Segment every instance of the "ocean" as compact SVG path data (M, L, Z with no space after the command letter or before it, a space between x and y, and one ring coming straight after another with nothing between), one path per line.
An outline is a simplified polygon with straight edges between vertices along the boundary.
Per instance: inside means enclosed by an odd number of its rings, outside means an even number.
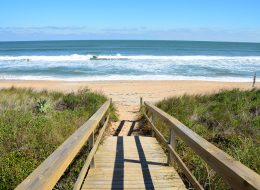
M54 80L77 81L100 80L197 80L220 81L251 81L255 72L260 79L260 43L242 43L220 42L171 41L113 41L44 41L22 42L0 42L0 79L33 80Z

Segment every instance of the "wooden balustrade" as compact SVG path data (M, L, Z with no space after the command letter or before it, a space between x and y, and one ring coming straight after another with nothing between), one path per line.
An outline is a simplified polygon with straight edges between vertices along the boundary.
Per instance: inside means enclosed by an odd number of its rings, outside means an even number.
M111 100L104 103L91 118L78 129L62 144L38 167L20 184L16 188L16 190L27 190L38 189L51 190L55 185L68 167L74 159L81 149L86 143L88 140L92 145L92 149L89 155L85 165L83 169L94 163L93 161L93 157L103 134L106 126L109 119L106 115L109 110ZM102 128L99 133L98 138L94 144L94 134L101 121L106 116L106 120ZM75 189L78 189L82 181L83 176L82 171L75 186Z
M179 156L176 150L176 139L177 135L181 139L214 170L225 180L228 182L233 189L250 190L260 190L260 175L253 171L218 148L201 137L176 119L149 102L144 102L140 99L141 106L140 108L143 112L145 117L151 126L153 132L153 136L156 136L159 141L165 145L169 153L168 162L176 162L195 189L203 189L203 188ZM52 189L87 141L91 146L91 150L83 167L74 186L74 190L80 190L89 168L94 167L95 163L94 156L100 143L109 120L109 115L108 113L111 102L111 100L103 104L95 114L84 124L78 129L61 145L37 168L20 184L17 186L16 190L39 189L49 190ZM169 140L165 138L156 127L156 119L158 119L165 123L168 128L169 126L170 135ZM98 127L99 129L98 134L95 141L95 132Z
M255 190L260 189L260 176L255 172L230 156L194 132L186 126L176 119L149 102L144 102L143 108L144 108L143 112L145 117L152 127L153 131L161 142L165 144L170 154L170 158L168 159L173 159L177 163L191 183L195 189L203 189L196 179L185 165L175 150L176 142L176 136L183 140L186 144L226 181L228 182L232 189L241 190ZM156 127L155 124L155 117L164 122L170 130L170 139L166 140ZM153 120L151 121L146 112L151 112Z

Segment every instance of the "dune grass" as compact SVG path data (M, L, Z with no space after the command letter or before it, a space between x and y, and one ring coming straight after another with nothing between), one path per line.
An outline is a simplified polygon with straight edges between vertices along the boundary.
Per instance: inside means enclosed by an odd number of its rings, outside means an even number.
M216 94L208 95L186 95L179 97L175 97L169 98L157 103L157 106L176 118L204 138L259 174L260 174L260 99L260 90L242 91L235 89L228 91L222 91ZM177 150L180 155L188 167L204 187L206 189L229 189L229 186L198 156L189 148L185 144L182 140L177 139ZM160 131L167 137L169 136L169 132L164 124L158 121L157 125Z
M0 176L0 189L13 189L24 179L43 161L65 140L93 114L107 99L104 95L84 89L74 93L49 92L45 91L37 92L30 89L9 88L0 90ZM70 188L70 179L66 178L64 184L58 185L56 189L60 187ZM79 172L82 161L75 162L76 168L71 169L74 173Z

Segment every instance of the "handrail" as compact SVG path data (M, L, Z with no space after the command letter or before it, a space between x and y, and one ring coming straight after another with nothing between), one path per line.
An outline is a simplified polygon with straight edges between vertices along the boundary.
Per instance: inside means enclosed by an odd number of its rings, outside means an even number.
M226 153L215 146L194 132L186 126L176 119L152 104L144 101L144 107L149 111L155 116L159 117L165 124L169 126L172 131L177 135L195 152L225 180L228 182L233 189L244 190L260 190L260 176L255 172L230 156Z
M16 190L41 189L47 190L51 190L55 185L70 164L89 138L94 132L101 120L105 115L108 110L110 105L110 101L106 101L92 116L92 117L78 129L61 145L38 167L20 184L16 188Z
M203 190L203 188L199 183L192 173L190 171L185 164L178 155L177 153L165 138L159 131L152 122L146 114L144 112L144 115L146 119L150 124L152 127L152 128L156 134L159 138L160 141L165 145L166 145L167 150L172 154L179 167L181 168L185 175L189 180L191 184L192 184L194 188L199 190ZM169 164L169 161L168 162Z
M103 136L103 135L108 123L110 114L107 117L105 122L102 128L101 128L97 138L94 144L94 145L91 150L83 167L82 168L80 173L74 186L73 190L80 190L83 182L87 173L88 170L91 165L91 161L92 163L92 168L94 165L94 156L100 143Z

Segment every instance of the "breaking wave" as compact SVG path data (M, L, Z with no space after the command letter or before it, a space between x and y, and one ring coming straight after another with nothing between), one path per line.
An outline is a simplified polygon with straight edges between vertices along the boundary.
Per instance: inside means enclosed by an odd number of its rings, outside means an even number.
M117 54L115 55L89 55L91 54L85 55L74 54L70 55L48 56L0 56L0 61L51 61L58 62L71 61L69 62L78 61L100 60L170 60L175 61L173 60L180 61L196 61L200 60L207 61L207 60L212 61L217 60L226 61L224 60L231 61L260 61L260 56L203 56L198 55L196 56L155 56L147 55L129 56Z

